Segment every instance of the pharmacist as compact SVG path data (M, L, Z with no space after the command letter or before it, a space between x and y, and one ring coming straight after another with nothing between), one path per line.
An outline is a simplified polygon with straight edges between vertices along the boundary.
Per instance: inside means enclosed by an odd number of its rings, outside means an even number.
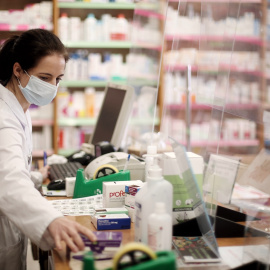
M91 231L77 223L66 218L52 207L46 199L42 197L31 179L30 169L32 161L31 155L32 147L31 134L32 128L29 110L30 103L40 106L49 104L56 95L58 84L64 74L65 67L68 57L66 50L58 37L48 31L39 29L35 29L24 32L19 36L14 36L4 42L0 50L0 182L0 269L11 270L26 269L27 236L34 243L44 250L48 250L54 247L61 249L63 240L74 252L85 248L79 233L83 234L92 240L96 240L94 235Z

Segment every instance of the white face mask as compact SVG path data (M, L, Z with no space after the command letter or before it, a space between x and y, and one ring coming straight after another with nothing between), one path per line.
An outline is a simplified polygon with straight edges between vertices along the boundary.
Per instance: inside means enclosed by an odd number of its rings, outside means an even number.
M27 101L31 104L34 104L38 106L43 106L48 104L56 97L58 85L56 86L49 83L45 82L38 78L32 75L30 77L26 71L25 72L30 78L28 84L24 87L23 88L18 78L19 85L18 85Z

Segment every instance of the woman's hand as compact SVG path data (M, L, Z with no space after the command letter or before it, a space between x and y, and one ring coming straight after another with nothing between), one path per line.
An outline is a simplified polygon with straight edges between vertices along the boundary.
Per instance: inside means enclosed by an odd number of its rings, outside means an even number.
M78 252L79 250L83 250L85 246L84 245L83 241L79 233L80 233L87 237L92 241L96 241L96 237L92 232L92 231L81 225L80 224L65 217L60 217L51 222L49 226L48 227L49 231L53 238L57 249L61 250L62 248L61 241L64 241L69 248L74 252Z

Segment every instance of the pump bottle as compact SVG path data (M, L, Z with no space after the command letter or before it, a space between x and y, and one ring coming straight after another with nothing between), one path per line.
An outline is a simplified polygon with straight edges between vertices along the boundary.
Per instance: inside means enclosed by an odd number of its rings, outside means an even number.
M151 214L148 219L148 244L154 251L165 250L171 250L172 242L172 216L168 213L166 211L166 207L164 203L162 202L157 202L155 205L155 209L154 213Z
M148 227L147 229L148 219L149 215L154 212L154 207L156 202L161 202L165 204L167 213L172 217L172 201L173 189L172 184L163 178L162 174L162 170L157 164L157 158L154 158L154 164L149 169L149 174L147 178L147 181L144 185L135 196L135 241L144 243L148 245Z

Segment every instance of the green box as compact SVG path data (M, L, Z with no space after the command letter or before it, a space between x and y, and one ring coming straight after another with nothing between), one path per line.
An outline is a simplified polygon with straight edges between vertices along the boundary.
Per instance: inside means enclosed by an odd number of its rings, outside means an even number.
M103 182L120 181L125 181L130 180L130 173L128 170L124 171L120 171L120 172L109 175L95 179L91 179L89 180L84 177L84 169L80 169L77 171L73 197L74 198L79 198L97 195L102 194L103 190Z
M187 152L188 157L194 174L197 182L192 181L188 181L186 185L180 172L174 152L164 152L162 159L162 166L164 179L168 180L173 186L173 220L174 224L196 217L193 211L201 202L203 180L204 162L202 157L198 155L191 152Z

